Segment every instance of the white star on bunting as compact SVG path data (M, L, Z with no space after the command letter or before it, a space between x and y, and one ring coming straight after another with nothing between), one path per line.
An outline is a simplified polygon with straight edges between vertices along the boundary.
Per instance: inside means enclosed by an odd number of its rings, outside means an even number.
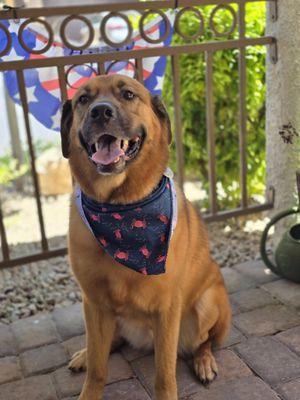
M15 49L13 48L12 48L9 54L5 55L1 57L2 61L14 61L23 60L24 58L24 56L21 56L17 54Z
M155 90L162 90L163 84L164 76L157 76L156 79L157 83L154 89Z
M34 93L35 92L36 86L32 86L27 88L27 95L28 103L32 102L33 104L33 102L38 103L39 101L36 97Z
M57 111L52 117L51 116L52 124L51 129L55 129L60 128L61 115L61 111L59 107Z

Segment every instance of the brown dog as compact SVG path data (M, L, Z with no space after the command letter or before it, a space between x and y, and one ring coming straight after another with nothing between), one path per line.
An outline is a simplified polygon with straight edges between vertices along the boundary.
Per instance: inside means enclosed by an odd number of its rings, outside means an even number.
M112 347L121 337L136 347L154 347L156 369L155 388L157 400L177 400L176 371L177 350L193 355L195 372L202 382L211 382L217 374L217 366L211 350L212 344L222 343L228 331L231 314L226 289L218 266L211 258L206 230L196 211L177 186L178 212L178 221L169 246L165 274L145 276L127 268L117 262L101 248L79 215L73 195L70 213L69 240L69 255L73 271L82 291L87 338L87 348L74 355L70 363L70 368L75 371L87 367L87 374L80 400L100 400L106 380L108 358ZM171 136L170 123L166 110L158 98L153 96L137 81L120 75L95 77L80 88L72 100L65 102L61 125L63 154L70 159L71 170L76 183L87 196L99 202L114 204L127 204L136 202L150 195L160 182L167 166ZM90 159L100 146L107 151L101 154L104 163ZM120 150L120 142L124 148Z

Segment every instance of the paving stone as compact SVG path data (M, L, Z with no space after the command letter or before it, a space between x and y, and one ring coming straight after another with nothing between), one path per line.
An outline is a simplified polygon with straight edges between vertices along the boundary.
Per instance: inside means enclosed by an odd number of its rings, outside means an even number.
M106 383L110 383L126 379L128 379L134 376L132 369L129 364L120 353L114 353L110 355L108 366L108 382Z
M218 366L218 377L213 383L214 386L222 385L226 382L237 379L242 378L253 375L252 371L249 368L239 357L238 355L231 350L226 349L224 350L220 350L214 353L215 358ZM207 387L201 385L199 389L204 395L207 391ZM193 360L191 359L188 363L191 369L190 372L192 375L193 371ZM180 376L178 378L180 381Z
M56 325L58 331L63 340L66 340L75 336L81 335L85 333L85 329L82 308L81 302L65 308L56 309L53 313L53 319Z
M73 396L75 397L69 397L62 399L65 400L77 400L78 399L77 396Z
M22 376L18 358L13 356L14 357L8 357L0 358L0 385L4 383L9 382L16 380L21 379Z
M240 358L230 350L220 350L214 353L218 364L219 372L218 378L214 381L213 385L219 385L226 381L252 375L252 372ZM179 395L181 397L185 397L200 391L205 394L207 389L202 385L195 375L192 367L193 363L191 359L187 363L181 359L178 359L177 366L177 379ZM154 356L152 355L133 361L132 364L133 368L140 380L151 394L154 395L154 381L155 373Z
M104 392L103 400L116 400L120 399L125 400L150 400L150 397L140 383L135 379L129 379L131 380L122 381L117 383L111 384L106 386Z
M56 329L49 315L47 314L42 314L34 316L28 318L19 320L11 324L12 330L17 342L20 351L22 351L41 346L48 344L54 343L58 341L58 337Z
M74 373L70 371L67 367L62 367L54 372L53 374L56 386L61 397L64 397L76 395L80 393L84 382L85 376L85 372L78 373ZM128 362L124 359L120 353L113 353L110 357L108 367L108 373L107 384L111 384L111 383L132 378L134 374Z
M275 275L271 270L266 267L262 260L257 260L255 261L248 261L234 266L233 268L239 272L255 281L258 285L270 282L276 280L280 279L279 276Z
M280 279L280 280L263 285L262 288L269 292L272 295L276 297L283 302L298 308L300 308L300 284L288 281L284 279Z
M241 342L243 340L245 340L245 336L235 327L232 325L230 330L229 335L227 339L224 343L220 348L225 348Z
M188 365L182 359L178 359L177 364L177 376L178 388L180 397L185 397L202 389L203 386L192 372ZM138 378L146 389L150 393L154 396L154 382L155 372L154 355L150 355L136 360L131 363L131 364Z
M64 347L60 344L53 344L35 349L28 350L20 355L21 363L25 376L33 375L39 373L44 373L55 369L65 364L68 360Z
M64 342L63 344L68 353L70 357L72 357L74 353L83 349L86 345L86 340L85 335L81 335L70 339Z
M257 377L250 377L246 378L235 380L222 385L217 386L213 383L205 393L205 398L202 392L194 395L189 398L189 400L255 400L280 400L279 398L273 390Z
M77 400L77 396L73 396L75 397L69 397L62 399L65 400Z
M224 278L227 289L229 293L233 293L238 291L247 289L256 285L255 281L248 277L238 272L232 268L226 267L225 268L221 268L221 271Z
M214 354L218 365L219 373L217 378L214 383L218 385L222 384L233 379L237 379L252 375L252 371L248 367L233 351L229 350L220 350Z
M57 400L56 392L54 387L49 376L43 375L45 376L37 376L18 381L5 384L1 386L0 395L0 400L19 400L23 399L34 400Z
M60 397L61 398L77 395L81 392L85 377L85 372L72 373L66 366L56 370L53 375L55 386Z
M17 354L17 346L12 333L11 328L10 326L2 324L0 324L0 357L6 356L13 355Z
M258 375L270 384L279 384L296 377L300 376L300 358L292 352L283 344L269 337L264 337L262 338L252 338L237 345L235 348L238 353L242 358Z
M276 338L287 345L287 346L300 355L300 326L299 326L297 327L296 327L280 333L276 335Z
M261 336L276 333L283 330L288 329L297 325L300 323L300 314L295 312L294 310L282 305L271 305L263 308L258 309L247 312L234 316L233 320L235 325L244 333L248 335L252 335Z
M153 350L141 350L135 349L131 346L128 344L126 344L122 346L121 351L122 354L126 360L130 362L136 359L141 358L147 355L149 355L153 353Z
M275 389L280 393L284 400L299 400L300 398L300 378L281 385Z
M252 289L245 290L231 294L230 298L238 307L242 312L249 311L258 308L273 304L278 304L279 302L268 293L260 288L250 288Z
M69 397L62 399L65 400L77 400L78 399L77 396L73 396L75 397Z
M240 313L241 313L242 310L241 309L236 302L235 303L231 296L233 295L230 295L229 297L231 309L232 315L236 315Z

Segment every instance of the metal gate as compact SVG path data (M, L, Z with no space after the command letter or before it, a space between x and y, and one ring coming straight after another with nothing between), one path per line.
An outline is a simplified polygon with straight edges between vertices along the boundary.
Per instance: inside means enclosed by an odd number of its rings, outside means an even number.
M174 127L176 147L178 183L182 186L184 181L184 156L182 140L182 120L180 100L180 80L179 59L181 54L205 53L206 93L206 117L208 152L209 158L210 212L203 217L209 221L216 221L230 217L258 212L272 208L273 204L272 193L268 192L265 204L253 206L248 205L247 185L246 130L246 65L245 54L247 46L265 45L269 47L269 56L276 62L276 41L274 37L266 36L254 38L246 36L246 3L255 3L261 0L166 0L164 1L154 1L118 3L50 8L7 9L0 12L0 29L6 34L7 42L5 49L0 49L0 57L10 53L12 42L11 34L1 20L20 20L21 25L18 34L18 39L21 47L37 56L25 60L5 61L0 64L0 72L16 70L20 99L23 111L31 164L31 168L41 236L41 252L27 256L11 259L5 229L2 212L0 207L0 225L2 256L0 268L8 267L60 255L66 254L66 248L50 250L46 234L35 162L35 151L32 138L26 89L24 79L24 71L28 69L52 67L56 68L62 101L68 98L68 80L65 73L70 66L89 64L96 66L96 74L108 73L107 62L130 61L134 66L136 79L143 83L143 62L146 58L164 55L171 59L173 81L174 119ZM220 212L217 207L214 103L213 94L213 58L214 52L225 49L238 49L239 73L239 136L241 204L239 208ZM153 39L145 32L144 25L145 21L150 14L157 14L164 20L165 33L174 28L174 35L178 35L187 42L182 45L172 45L168 47L152 47L135 50L123 49L130 42L133 29L131 21L123 11L134 10L140 13L139 26L140 33L148 43L153 43ZM41 23L48 33L48 41L42 49L36 50L28 48L22 37L24 30L31 23ZM48 17L63 16L59 34L62 43L74 52L66 56L47 58L42 57L54 41L54 33ZM89 52L90 45L95 35L95 28L85 15L108 12L99 25L103 40L110 48L109 53ZM109 19L115 16L122 18L127 24L128 36L120 43L112 42L105 32L105 25ZM71 20L79 20L86 24L88 39L81 47L75 46L68 40L66 29ZM188 36L181 29L180 19L187 12L193 12L199 20L199 30L192 36ZM214 20L215 14L221 10L225 10L232 15L232 25L228 31L220 31ZM206 25L217 40L194 43L196 38L201 37ZM276 20L276 0L264 0L270 7L273 19ZM211 5L212 10L207 21L202 15L201 7ZM175 23L172 27L165 10L176 10ZM227 38L234 32L239 32L236 39ZM155 43L161 43L164 38L160 37Z

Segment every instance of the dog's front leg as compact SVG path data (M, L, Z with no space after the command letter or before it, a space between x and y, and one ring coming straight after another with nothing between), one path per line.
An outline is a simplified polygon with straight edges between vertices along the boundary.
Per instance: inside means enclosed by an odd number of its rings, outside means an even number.
M84 310L86 325L87 347L87 373L84 385L79 400L98 400L102 399L103 390L106 382L108 359L116 326L115 316L109 311L98 306L84 301Z
M179 331L181 314L180 307L178 304L173 304L168 310L164 310L157 313L154 318L153 324L155 355L155 363L156 369L155 386L156 400L178 400L176 378L176 371L177 355Z

